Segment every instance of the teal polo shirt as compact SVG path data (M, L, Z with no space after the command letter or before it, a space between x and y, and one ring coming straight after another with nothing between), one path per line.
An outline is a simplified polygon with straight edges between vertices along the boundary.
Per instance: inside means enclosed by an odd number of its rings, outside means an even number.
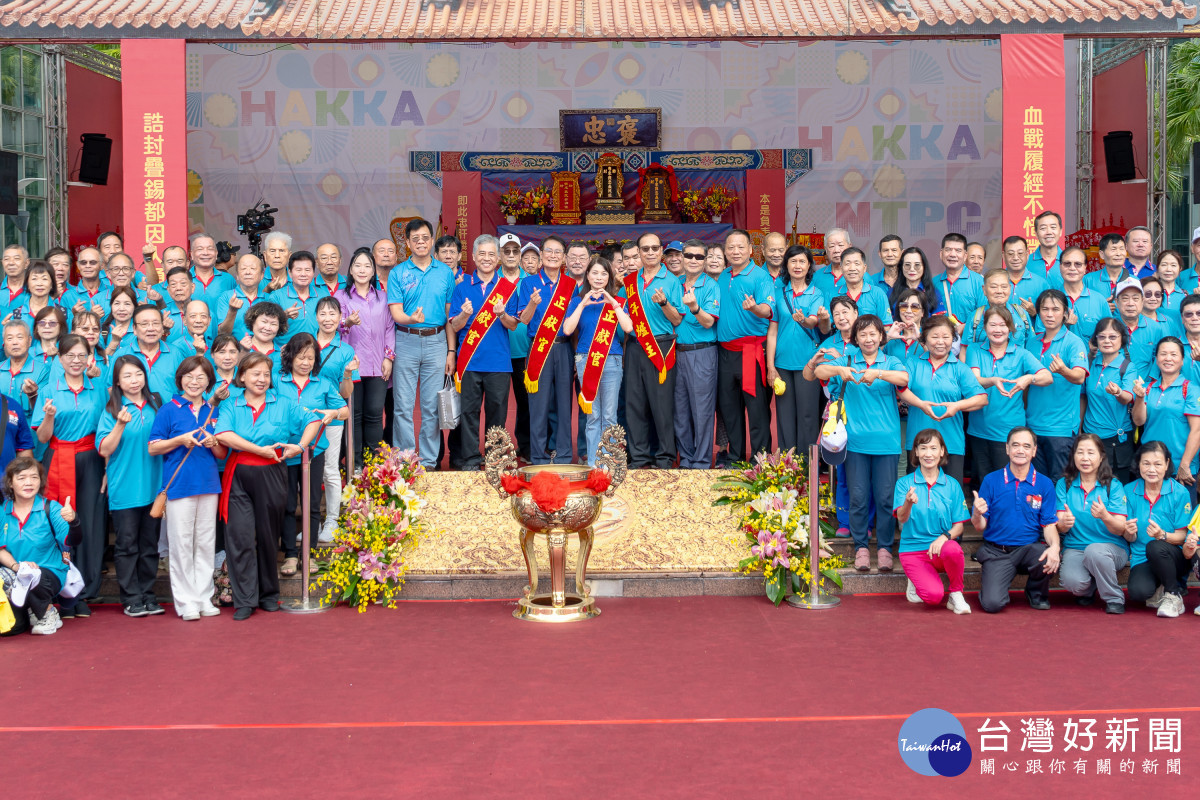
M1137 520L1138 539L1129 544L1130 568L1146 562L1145 547L1152 539L1146 532L1148 524L1152 519L1163 531L1172 532L1187 528L1192 514L1189 493L1186 487L1171 478L1167 478L1162 485L1158 497L1151 501L1147 496L1143 479L1137 479L1124 487L1128 519Z
M890 325L893 320L888 300L888 294L877 286L864 282L857 295L847 292L844 279L839 279L835 286L834 294L826 296L824 304L827 308L834 297L843 295L849 296L857 304L859 316L873 314L883 321L885 325Z
M1025 402L1021 395L1007 397L1001 394L998 387L993 386L985 389L989 400L987 406L969 413L967 434L990 441L1005 441L1012 428L1026 424ZM970 347L967 352L967 364L980 378L999 377L1012 380L1026 375L1033 375L1045 367L1029 351L1017 346L1010 340L1004 354L997 360L988 347Z
M645 315L653 336L667 336L675 334L675 327L666 317L662 308L651 298L659 289L663 291L667 301L677 310L687 311L683 306L681 284L678 278L667 270L664 266L660 265L653 278L647 280L645 276L645 268L640 268L637 273L637 286Z
M1085 385L1087 403L1082 422L1082 431L1092 433L1105 439L1117 436L1122 441L1133 429L1129 405L1123 404L1105 390L1109 383L1116 383L1121 389L1132 393L1134 383L1140 374L1124 353L1119 353L1107 366L1103 362L1103 357L1100 353L1093 359ZM1120 374L1124 365L1124 375Z
M1087 273L1084 277L1084 285L1102 296L1106 301L1112 297L1118 283L1130 275L1125 271L1120 272L1116 280L1111 280L1108 276L1106 266L1096 271Z
M1084 284L1078 297L1073 297L1067 292L1067 297L1069 310L1075 313L1077 320L1075 325L1065 326L1073 333L1080 337L1085 343L1089 342L1097 324L1102 319L1113 316L1105 296L1089 288Z
M249 297L239 284L232 290L225 292L218 301L213 311L211 326L215 334L220 323L224 321L228 313L231 299L236 298L242 300L243 304L236 314L232 331L233 337L239 342L250 333L244 321L245 315L254 304L266 301L270 298L263 293L261 287L253 298Z
M1077 434L1080 426L1080 414L1079 401L1083 386L1069 382L1063 375L1052 373L1053 383L1048 386L1031 386L1027 393L1027 419L1029 427L1040 436L1062 437ZM1087 345L1063 327L1049 343L1038 337L1030 338L1028 348L1044 367L1048 368L1054 355L1059 355L1068 368L1083 367L1086 371L1089 365Z
M915 339L911 342L907 342L903 339L891 339L884 344L882 349L885 353L894 357L902 362L906 363L910 356L914 356L924 351L919 339Z
M209 307L210 312L215 318L218 301L227 292L231 291L238 286L235 277L230 273L215 269L211 277L206 282L198 277L193 266L192 271L193 292L192 299L204 301ZM167 297L166 293L162 292L164 297Z
M1061 257L1064 251L1060 246L1056 248L1057 252L1051 263L1047 264L1041 252L1040 247L1036 247L1029 256L1026 263L1026 271L1031 270L1046 281L1050 287L1062 290L1063 284L1060 268Z
M6 499L0 507L0 545L19 561L29 561L54 574L59 580L60 584L65 586L69 567L63 560L63 552L68 550L67 541L70 526L61 516L61 504L36 496L27 517L23 521L14 514L14 500ZM72 506L76 504L78 498L71 498Z
M957 401L986 393L974 374L966 364L951 356L937 368L932 367L927 351L921 350L910 355L905 364L910 377L909 388L917 397L936 404ZM965 455L965 436L963 428L963 416L961 412L942 420L934 420L919 409L910 405L907 424L906 449L912 450L914 437L922 430L931 428L938 431L944 439L948 453L954 455Z
M507 331L509 341L511 360L523 359L527 357L531 344L531 337L528 332L528 326L519 322L512 331ZM526 272L520 271L516 280L517 288L510 296L510 302L505 311L513 307L512 299L519 298L522 284L527 276ZM517 316L509 312L511 316Z
M711 327L706 328L698 322L696 316L682 303L678 308L683 318L676 330L678 344L691 345L717 341L716 320ZM716 279L703 272L697 278L692 288L699 309L720 320L720 292ZM686 277L680 276L681 301Z
M1152 378L1147 385L1145 402L1147 413L1147 420L1140 437L1143 442L1158 440L1166 445L1175 465L1179 465L1183 456L1190 427L1188 417L1200 416L1200 387L1179 376L1170 386L1164 387L1159 378ZM1192 461L1191 469L1195 473L1200 463L1200 453Z
M336 335L331 341L320 348L318 355L319 376L336 385L340 385L344 378L346 365L355 358L356 354L352 347L341 340L340 336ZM351 374L351 380L355 381L359 379L359 372L355 369ZM331 424L330 427L343 424L339 421Z
M1011 288L1010 298L1014 301L1027 300L1035 304L1039 295L1044 291L1050 288L1050 284L1045 278L1026 269L1018 280L1013 281L1010 273L1009 277Z
M985 348L989 346L986 334L986 327L983 321L986 306L977 309L966 319L962 336L962 340L970 349ZM1010 341L1021 347L1027 347L1030 339L1034 337L1034 326L1028 315L1020 305L1010 302L1006 307L1013 319L1015 331L1010 333Z
M309 379L301 388L290 373L278 375L275 380L275 393L280 397L295 402L305 409L312 411L319 409L339 409L346 406L346 401L338 391L338 385L319 375L310 375ZM313 443L313 457L320 455L328 448L329 442L324 430ZM301 457L297 456L286 461L290 465L298 465L301 461ZM300 431L305 427L301 424Z
M893 509L897 509L903 505L910 488L915 488L919 499L911 506L909 519L901 527L899 553L927 551L933 542L957 523L966 523L970 518L970 511L960 484L947 476L940 468L934 484L929 484L919 469L896 480L893 498Z
M934 277L933 283L947 312L960 322L965 323L970 319L976 309L986 304L982 277L964 266L957 277L952 282L944 272Z
M1135 326L1125 326L1129 336L1129 354L1139 374L1147 374L1155 366L1154 353L1160 339L1173 333L1168 326L1142 315Z
M29 396L23 390L24 380L32 380L36 383L41 384L41 372L32 354L27 354L23 364L18 368L14 370L10 358L0 362L0 393L18 401L27 416L32 412L33 405Z
M1093 516L1090 508L1097 500L1101 501L1109 513L1123 517L1127 516L1127 508L1125 494L1121 483L1115 479L1111 480L1107 489L1098 482L1088 493L1082 489L1080 477L1076 476L1069 484L1063 478L1056 483L1056 499L1059 510L1069 509L1076 519L1073 527L1061 535L1062 548L1084 551L1088 545L1095 543L1114 544L1128 550L1128 544L1123 537L1111 534L1100 519Z
M765 304L773 308L775 304L775 283L766 269L751 261L735 276L730 269L723 270L717 281L720 292L719 301L722 313L716 324L718 342L730 342L746 337L765 337L771 320L761 318L743 307L744 296L750 295L757 304Z
M824 298L814 286L810 285L798 294L794 292L789 281L777 287L773 317L777 325L776 348L774 362L776 368L795 371L802 370L815 352L821 334L817 328L808 329L794 319L793 314L798 312L805 317L815 316L820 308L825 305Z
M139 406L126 400L122 405L133 417L125 426L116 449L107 459L107 466L109 509L116 510L143 507L152 504L162 485L162 456L148 456L147 448L157 411L148 401ZM116 425L115 415L104 409L99 419L96 431L96 446L98 450L102 440L112 432Z
M36 429L44 420L44 405L47 400L53 399L55 408L53 437L64 441L76 441L95 433L100 415L108 399L108 390L96 380L84 376L81 391L75 392L69 387L63 374L50 377L42 387L29 424Z
M320 417L284 393L269 390L265 396L264 404L257 415L248 405L244 393L221 404L221 413L215 430L217 434L234 432L252 444L265 447L280 443L298 443L307 425L312 422L319 421ZM288 389L295 392L294 386Z
M832 272L832 265L827 264L818 268L813 274L811 284L820 292L823 297L829 297L836 296L835 289L835 283L841 278L835 278ZM870 281L870 276L864 276L864 281Z
M420 307L423 311L425 322L410 324L406 327L423 328L443 326L447 320L446 308L450 301L456 284L453 269L434 258L425 269L418 268L411 258L394 268L388 279L388 304L401 304L405 312L411 315Z
M301 299L298 289L290 283L267 296L267 300L278 304L286 313L292 308L298 306L298 315L294 318L289 317L287 321L287 332L276 337L277 344L281 347L299 333L308 333L315 336L318 329L316 318L316 307L322 296L310 284L307 299Z
M848 452L872 455L885 455L898 454L902 451L897 396L899 388L881 379L877 379L869 385L853 381L845 383L844 397L847 418ZM905 365L897 359L883 353L878 353L874 363L868 364L860 351L837 361L837 365L864 371L869 368L907 372ZM836 397L842 389L843 381L839 376L829 380L830 397Z
M1172 328L1173 334L1182 337L1184 330L1182 323L1181 310L1180 306L1183 300L1187 298L1189 291L1182 288L1181 279L1177 279L1174 287L1171 291L1167 291L1164 286L1164 293L1162 303L1158 311L1159 320L1166 322Z
M1057 523L1057 501L1054 483L1031 466L1025 479L1018 481L1007 466L989 474L982 479L979 495L987 504L988 510L984 517L989 521L983 537L985 541L1004 546L1023 546L1042 539L1044 526Z
M111 302L111 284L106 277L102 274L95 292L89 290L81 283L68 287L62 297L62 304L73 309L78 302L83 302L86 310L91 310L93 305L100 307L102 317L109 313Z
M153 358L149 357L140 349L136 337L129 336L114 355L113 360L122 355L133 355L139 358L147 369L147 376L150 390L159 394L160 399L164 401L172 397L179 391L175 383L176 370L185 358L195 354L194 348L190 346L173 345L161 340L158 345L158 352Z

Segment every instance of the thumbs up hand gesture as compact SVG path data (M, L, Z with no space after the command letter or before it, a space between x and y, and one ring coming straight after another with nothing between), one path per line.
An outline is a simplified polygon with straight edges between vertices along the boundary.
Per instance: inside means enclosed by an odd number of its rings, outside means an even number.
M61 515L64 521L70 523L74 521L76 517L76 514L71 504L71 497L67 496L64 503L61 508Z
M974 498L973 507L973 511L982 517L984 515L988 512L988 505L984 499L979 496L978 492L973 492Z

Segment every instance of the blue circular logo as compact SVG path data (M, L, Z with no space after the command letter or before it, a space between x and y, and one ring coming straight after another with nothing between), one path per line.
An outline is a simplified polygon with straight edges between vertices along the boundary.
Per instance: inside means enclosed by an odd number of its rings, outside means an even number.
M909 716L902 726L898 736L898 746L900 754L906 765L920 775L952 777L962 774L970 765L973 752L965 737L965 731L961 723L949 712L936 708L925 708Z

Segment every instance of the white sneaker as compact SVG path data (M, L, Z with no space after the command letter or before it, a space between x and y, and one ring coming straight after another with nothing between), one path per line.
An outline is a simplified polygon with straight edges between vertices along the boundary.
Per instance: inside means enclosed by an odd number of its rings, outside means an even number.
M332 543L334 540L334 532L336 527L336 523L326 523L322 528L317 539L319 543Z
M1163 596L1161 603L1158 608L1157 616L1172 618L1180 616L1185 610L1182 598L1178 595L1172 593L1168 593Z
M200 616L207 617L217 616L221 614L219 607L208 605L200 609Z
M63 622L59 613L55 606L48 606L47 616L51 618L55 625L55 630L61 629L63 626Z
M911 580L908 579L906 591L906 598L909 603L919 604L923 602L917 592L915 586Z
M200 618L200 613L196 611L190 611L182 615L182 620L187 621L198 621Z
M46 616L39 619L32 611L28 612L32 625L30 633L36 635L53 635L57 630L61 622L56 625L57 613L53 617L50 612L53 611L53 607L49 607Z
M1146 606L1150 608L1158 608L1163 600L1163 588L1160 586L1150 598L1146 600Z
M1194 615L1200 616L1200 605L1198 605L1194 611Z
M946 607L956 614L971 614L972 610L961 592L950 592Z

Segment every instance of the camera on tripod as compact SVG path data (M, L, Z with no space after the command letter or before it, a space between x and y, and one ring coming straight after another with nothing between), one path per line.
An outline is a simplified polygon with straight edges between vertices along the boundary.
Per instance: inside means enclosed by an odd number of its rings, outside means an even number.
M261 255L261 243L264 235L272 230L275 224L274 214L280 210L275 207L270 207L266 201L261 201L237 217L237 229L239 233L247 236L251 252L257 255Z

